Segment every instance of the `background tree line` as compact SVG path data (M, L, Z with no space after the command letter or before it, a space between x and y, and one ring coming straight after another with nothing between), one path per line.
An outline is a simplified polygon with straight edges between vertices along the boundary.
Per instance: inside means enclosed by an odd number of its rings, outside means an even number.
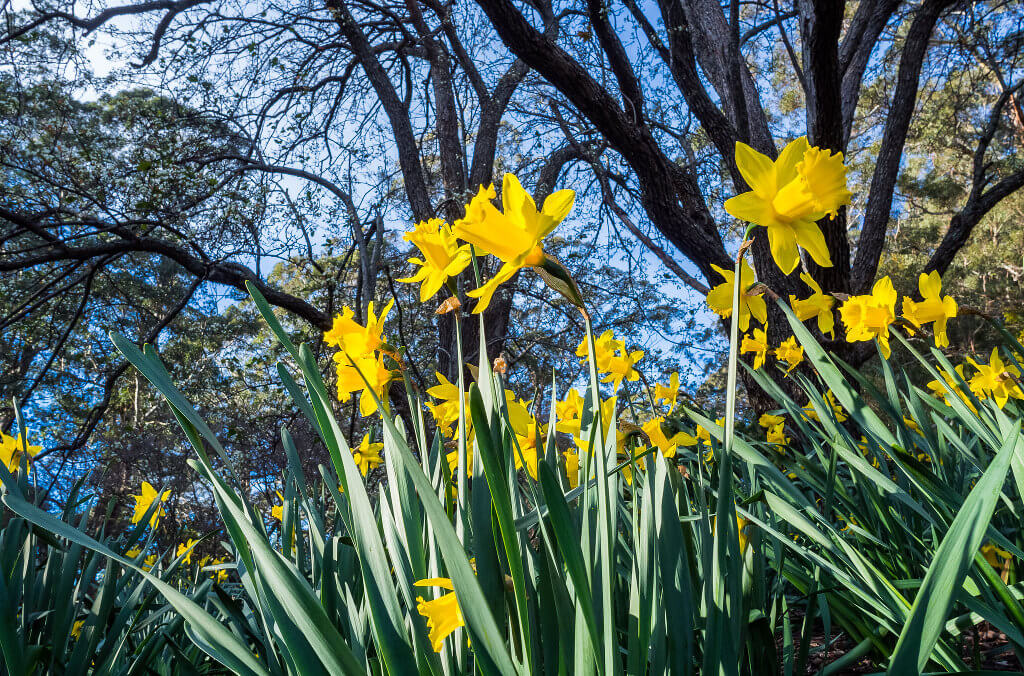
M695 0L548 2L406 0L249 3L205 0L76 4L49 1L4 6L0 42L0 396L19 399L47 440L38 480L57 497L83 473L108 495L131 492L143 478L194 493L168 413L114 354L105 336L112 328L158 346L192 397L216 423L256 490L271 496L283 462L276 429L299 421L272 385L278 355L241 290L255 282L291 330L318 345L326 372L331 361L318 336L344 304L364 317L368 302L398 301L388 332L409 347L416 380L426 390L435 372L455 374L453 327L413 301L415 290L394 281L409 274L401 233L426 217L456 218L475 189L512 170L541 199L557 186L577 190L577 207L552 250L576 274L601 324L649 351L643 367L652 379L675 367L709 401L716 393L715 324L701 308L706 289L721 281L711 265L728 266L742 227L713 205L746 188L732 155L738 140L774 157L784 141L807 132L811 143L845 153L852 168L853 204L823 226L835 267L807 269L828 292L864 293L881 273L912 292L919 271L939 270L961 304L1024 324L1021 305L1024 112L1022 108L1024 12L1019 3L942 0L779 1ZM552 367L571 368L582 328L574 312L524 274L505 287L486 314L490 352L506 355L523 396L541 396ZM796 275L781 276L759 235L753 249L759 277L780 295L802 292ZM966 321L953 336L955 350L984 345L983 323ZM311 467L323 459L311 431L295 431ZM114 67L106 74L90 73L90 59L104 49ZM767 326L774 345L785 337L784 322L772 312ZM832 348L857 365L868 355L838 341ZM353 436L363 422L349 409Z

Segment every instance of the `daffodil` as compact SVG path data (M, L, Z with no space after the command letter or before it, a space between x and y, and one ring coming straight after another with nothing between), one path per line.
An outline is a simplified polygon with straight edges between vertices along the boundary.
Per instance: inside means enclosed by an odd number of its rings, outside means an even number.
M22 457L27 449L29 461L42 450L42 446L31 445L26 443L21 434L16 437L13 437L0 432L0 460L12 475L20 470ZM31 464L30 461L27 465L27 472L30 472Z
M396 280L405 283L421 282L420 293L420 302L425 302L436 294L450 277L457 276L469 265L472 259L469 244L459 245L449 225L441 219L434 218L417 223L413 231L405 233L404 239L418 248L424 258L410 258L408 262L421 266L414 276Z
M563 454L568 482L571 488L575 488L579 486L580 463L580 455L570 450L565 450Z
M764 329L755 328L752 332L743 336L740 347L740 354L754 353L754 357L753 368L756 370L763 366L769 351L768 339Z
M990 357L989 364L980 364L968 356L968 360L978 371L968 382L970 389L980 399L991 397L1000 408L1004 407L1009 398L1024 399L1024 393L1017 382L1021 375L1018 368L1012 364L1004 364L999 355L998 348L993 348Z
M513 174L504 174L502 193L503 211L499 211L491 202L496 196L493 186L481 187L466 208L465 217L454 223L453 234L486 253L496 256L503 264L496 274L481 287L466 294L480 300L472 312L481 313L488 307L497 288L525 266L541 266L545 260L542 242L568 214L573 205L575 194L572 190L560 190L548 196L539 212L534 201Z
M766 413L760 416L757 423L762 427L766 429L785 422L784 416Z
M634 382L639 379L639 374L634 367L644 357L644 352L639 350L631 351L626 350L624 341L615 339L612 330L608 329L599 337L595 339L595 360L597 371L607 375L600 381L613 383L613 389L617 391L623 380ZM577 348L576 353L586 363L589 353L589 341L585 336Z
M818 327L822 334L827 334L834 338L834 319L833 308L835 304L835 298L829 294L824 294L819 284L808 273L801 273L800 277L813 291L812 295L805 299L797 299L795 295L790 295L789 300L794 313L801 322L817 317Z
M383 324L394 303L393 299L385 307L378 318L374 311L374 302L369 302L367 310L367 322L364 327L354 320L354 311L349 307L344 307L341 314L335 318L331 329L324 334L324 340L326 344L340 349L353 360L357 360L373 356L375 351L381 348L384 343L383 335Z
M430 578L414 582L415 586L422 587L440 587L450 592L428 602L423 597L417 596L417 611L426 618L430 641L435 652L441 652L445 638L460 627L465 626L465 621L458 603L453 584L449 578Z
M738 219L766 227L772 256L784 273L789 275L799 264L799 247L804 248L819 266L831 267L832 263L823 233L815 222L827 216L834 217L840 207L850 203L851 194L846 187L846 171L842 153L833 154L828 150L810 146L805 136L787 144L774 162L767 156L740 142L736 143L736 161L741 174L752 190L725 201L725 210Z
M180 557L184 554L185 555L181 562L183 564L190 564L192 557L192 551L198 541L190 537L187 542L179 544L176 550L176 557Z
M842 422L846 421L848 417L845 412L839 404L831 390L827 390L824 395L825 402L832 410L837 422ZM817 411L813 403L809 401L802 409L805 415L809 420L820 421Z
M229 561L224 557L213 559L209 556L205 556L200 562L199 566L206 572L210 572L210 576L218 583L226 582L230 573L227 568L219 568L212 570L207 570L207 566L222 566Z
M70 633L73 638L78 639L80 638L82 629L86 620L81 619L74 622Z
M738 537L741 554L745 553L749 539L746 530L750 525L750 522L737 514L736 516ZM712 517L712 528L717 538L717 517Z
M280 491L276 491L276 495L281 502L281 504L272 505L271 510L271 514L273 518L279 521L283 521L284 497Z
M791 336L774 350L775 356L778 361L786 362L790 367L785 371L788 374L802 362L804 357L804 348L798 344L794 336Z
M1003 568L1006 562L1012 560L1012 555L991 542L989 542L981 547L981 553L992 568L999 570Z
M739 306L740 313L738 323L740 331L745 333L748 329L751 315L763 325L767 319L767 307L761 291L752 295L747 292L756 282L754 271L744 258L741 264L740 284L741 288ZM707 303L711 310L723 318L731 318L733 298L733 288L735 277L734 271L721 268L716 265L711 266L722 275L725 281L711 289L706 298Z
M977 410L974 404L960 386L958 380L951 374L944 369L940 367L939 372L942 378L941 382L937 379L929 382L927 386L934 396L939 399L948 404L948 394L955 394L972 412L976 414ZM964 371L964 365L960 364L953 368L960 381L967 381Z
M680 378L678 372L673 372L670 376L669 383L664 385L656 382L654 396L655 403L663 403L668 406L670 414L675 406L677 401L680 385Z
M131 523L138 523L145 517L146 513L154 502L158 502L163 503L169 499L171 491L167 490L158 496L158 492L149 482L143 481L141 487L140 494L131 496L135 499L134 512L131 519ZM151 527L155 529L158 526L159 520L166 512L162 506L158 506L153 512L149 521Z
M790 438L785 435L785 422L768 427L766 434L766 441L771 444L786 445L790 442Z
M847 328L847 342L869 341L877 338L883 358L888 359L891 352L889 344L889 328L896 318L895 309L897 294L890 279L887 275L876 282L870 295L853 296L844 302L840 309L840 313Z
M936 347L949 347L949 341L946 331L948 320L957 316L958 306L955 300L950 296L941 297L941 278L936 270L928 274L920 273L918 282L919 290L923 300L918 303L908 298L904 299L904 309L903 316L911 323L919 327L934 321L933 329Z
M654 446L666 457L670 458L675 456L678 446L694 446L699 442L696 438L682 431L677 431L670 438L664 431L665 418L657 417L643 424L642 428Z
M581 429L584 399L575 388L571 388L566 394L564 399L555 403L556 423L556 430L562 432L578 436Z
M384 446L382 443L370 443L369 433L366 433L358 447L352 449L353 459L362 475L365 477L370 469L378 466L383 462L380 453Z
M351 399L353 393L360 392L359 412L363 416L367 416L377 411L378 407L373 395L383 403L385 399L384 392L394 375L384 364L382 355L364 357L350 361L348 353L340 352L333 355L336 364L338 395L339 401L346 402Z

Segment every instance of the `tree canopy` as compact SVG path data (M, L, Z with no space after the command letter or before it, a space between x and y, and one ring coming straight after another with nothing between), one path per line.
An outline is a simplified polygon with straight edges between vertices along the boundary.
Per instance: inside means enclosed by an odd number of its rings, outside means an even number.
M95 442L110 427L167 416L131 382L105 336L113 329L172 354L205 406L218 410L242 449L275 446L252 420L277 409L220 386L231 375L255 380L273 372L276 355L243 296L246 281L257 286L291 329L316 339L344 304L364 316L368 303L397 299L405 314L398 319L423 388L456 371L454 325L405 302L415 291L394 281L409 274L402 234L414 222L438 216L454 223L476 189L514 171L539 201L558 187L574 187L578 206L552 251L575 273L609 327L650 351L652 372L682 361L693 386L710 378L720 364L702 296L722 278L713 266L729 267L743 226L715 205L749 188L734 157L738 141L774 159L785 142L806 134L812 144L844 154L851 169L852 205L820 223L834 265L802 264L827 293L862 294L884 273L912 292L919 272L939 271L983 312L1024 322L1019 286L1022 255L1024 8L1015 2L950 0L748 1L681 0L572 2L479 0L474 4L423 0L235 3L194 0L80 5L49 0L3 11L0 113L0 395L19 398L47 428L55 467L119 450ZM523 276L503 288L485 315L492 356L507 354L513 379L537 385L554 365L574 364L580 326L571 310ZM798 274L781 274L760 231L752 248L758 279L782 296L804 293ZM122 460L171 442L150 437L123 439ZM829 344L847 361L860 365L872 352L839 342ZM773 307L768 317L768 334L777 345L789 331ZM90 72L90 61L102 49L112 69L101 77ZM953 347L986 340L967 323ZM194 368L200 354L217 358L212 372ZM270 461L252 474L273 475Z

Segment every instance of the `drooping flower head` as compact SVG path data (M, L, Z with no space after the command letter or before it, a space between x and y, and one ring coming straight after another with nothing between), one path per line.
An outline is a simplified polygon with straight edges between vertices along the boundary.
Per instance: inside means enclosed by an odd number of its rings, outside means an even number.
M568 433L578 437L581 429L584 399L575 388L570 388L563 400L555 403L556 421L556 431Z
M644 357L644 352L639 350L631 351L626 350L624 341L615 339L612 330L608 329L595 340L595 362L598 371L607 375L600 381L605 383L612 382L614 391L618 389L623 380L634 381L639 380L639 374L634 367ZM584 337L575 353L586 363L589 353L588 339Z
M663 403L669 407L669 414L674 409L676 404L680 387L680 378L678 372L673 372L670 376L669 383L664 385L656 382L654 396L655 403Z
M941 278L936 270L928 274L920 273L918 282L919 290L923 300L918 302L905 297L903 317L918 327L928 323L934 322L933 329L936 347L949 347L949 341L946 331L948 320L957 316L958 306L955 300L950 296L941 297Z
M833 308L835 304L835 298L829 294L824 294L819 284L808 273L801 273L800 278L812 289L813 293L808 299L797 299L795 295L790 295L789 300L794 313L801 322L817 317L818 327L822 334L827 334L834 338L834 319Z
M650 441L664 456L670 458L675 456L678 446L694 446L699 442L695 437L682 431L677 431L670 438L666 433L664 427L665 417L657 417L643 424L642 429L647 434Z
M430 578L414 582L415 586L422 587L431 587L436 586L450 591L431 601L427 601L422 597L417 596L417 611L426 618L430 641L435 652L441 652L446 638L459 627L465 626L465 621L458 603L453 584L449 578Z
M785 435L785 423L781 422L768 428L766 434L766 442L770 444L786 445L790 442L790 438Z
M405 233L403 238L417 247L424 258L410 258L409 262L420 267L414 276L396 280L405 283L421 282L420 293L420 302L425 302L436 294L450 277L457 276L469 265L472 259L469 245L459 245L449 225L441 219L433 218L416 224L413 231Z
M748 331L751 315L764 325L767 319L767 307L761 291L752 295L747 292L756 283L755 272L744 258L741 265L740 283L742 288L740 296L738 325L741 332ZM711 266L722 275L725 281L711 289L706 299L709 308L723 318L731 318L735 274L733 270L726 270L715 265Z
M742 176L752 189L725 201L725 210L738 219L766 227L771 252L776 263L785 274L791 274L799 264L799 247L804 248L819 266L831 267L832 263L823 234L815 222L826 216L834 217L840 207L850 203L851 194L846 187L846 168L843 163L843 155L809 145L806 137L800 137L787 145L775 161L741 142L736 143L736 162Z
M740 354L754 353L754 357L753 368L756 370L762 367L765 362L769 349L768 340L764 329L755 328L752 332L743 336L740 347Z
M198 541L192 538L188 538L186 542L178 545L176 551L176 558L185 555L181 562L183 564L187 564L191 563L193 550Z
M980 399L992 397L999 407L1003 408L1009 398L1024 399L1024 393L1018 383L1021 373L1015 365L1004 363L999 354L998 347L993 347L988 364L979 363L969 356L968 360L978 371L968 382L970 389Z
M22 457L27 449L29 461L42 450L41 446L27 444L21 434L15 437L9 436L0 431L0 462L13 474L20 470ZM31 472L31 461L27 465L27 472Z
M350 360L346 352L340 352L333 355L336 364L338 395L339 401L346 402L351 398L353 393L360 393L359 406L360 414L365 417L379 410L374 395L383 403L385 399L384 392L395 374L384 366L383 355L371 356Z
M276 494L281 503L282 504L278 504L272 505L271 510L272 519L273 518L279 521L283 522L284 498L283 494L279 491L276 491Z
M563 452L567 479L571 488L575 488L579 486L580 463L580 455L570 449Z
M349 307L344 307L341 315L335 318L332 328L324 334L324 340L326 344L340 349L353 360L357 360L370 356L384 344L383 334L383 324L394 303L393 299L385 307L379 317L374 312L374 302L368 303L366 327L359 324L354 320L354 311Z
M153 503L157 501L161 503L165 502L170 498L171 491L167 490L160 494L157 491L148 481L142 481L140 494L131 496L135 499L135 505L133 515L131 519L131 523L138 523L143 519ZM166 514L165 510L162 506L158 506L153 512L150 518L149 523L152 528L157 528L160 518Z
M877 338L883 358L888 359L891 352L889 344L889 328L896 318L895 309L897 294L890 279L887 275L876 282L870 295L853 296L844 302L840 309L842 319L847 328L847 342L868 341Z
M370 443L369 433L366 433L358 447L352 449L353 459L361 474L365 477L370 469L379 466L383 461L379 453L384 447L382 443Z
M836 399L832 391L828 389L825 393L823 398L825 402L831 409L837 422L844 422L849 418ZM813 401L810 401L801 409L808 420L821 421Z
M481 252L496 256L503 264L496 274L481 287L466 294L479 299L473 313L483 312L490 303L497 288L524 267L543 265L545 258L542 242L568 214L573 205L575 194L573 190L560 190L547 197L541 209L537 209L536 204L514 175L506 173L503 180L502 197L503 211L499 211L492 202L496 195L493 186L481 187L466 208L465 217L456 221L452 229L454 235L478 248Z
M948 404L948 396L952 394L959 398L972 412L976 414L977 410L972 400L967 395L960 386L958 379L940 366L938 370L942 378L941 382L937 379L929 382L927 386L934 396L939 399ZM961 364L954 367L954 371L959 377L960 381L968 382L964 372L964 365Z
M781 362L785 362L790 366L786 371L787 375L798 365L804 360L804 350L802 346L798 345L796 338L791 336L786 340L774 351L776 359Z

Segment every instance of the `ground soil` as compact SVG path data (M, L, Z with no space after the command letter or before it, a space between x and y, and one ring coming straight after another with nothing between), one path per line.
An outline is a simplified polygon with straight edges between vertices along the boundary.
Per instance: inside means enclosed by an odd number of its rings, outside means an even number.
M978 651L974 647L974 635L970 632L966 633L961 656L970 668L996 671L1017 672L1024 671L1004 634L984 623L978 626ZM813 634L807 674L816 674L821 668L846 654L855 644L843 633L831 635L828 649L821 649L827 640L820 625L817 631ZM876 663L869 655L854 665L838 673L842 675L875 674L885 671L885 665ZM777 648L781 655L782 643L781 636L777 639ZM801 618L793 624L795 630L800 627Z

